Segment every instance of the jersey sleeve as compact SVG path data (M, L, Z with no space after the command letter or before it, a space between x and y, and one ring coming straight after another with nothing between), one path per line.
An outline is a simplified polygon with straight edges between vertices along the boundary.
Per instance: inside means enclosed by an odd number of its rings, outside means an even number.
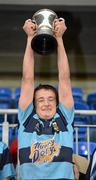
M18 119L20 124L23 124L26 120L28 116L32 113L33 109L33 103L31 103L24 112L19 106L18 111Z
M74 105L72 108L68 109L62 104L59 104L59 108L63 115L65 117L68 124L72 124L74 119Z
M7 145L1 142L0 143L0 180L1 180L8 177L14 177L15 178L16 177L16 173L13 165L11 159L8 147L7 146Z

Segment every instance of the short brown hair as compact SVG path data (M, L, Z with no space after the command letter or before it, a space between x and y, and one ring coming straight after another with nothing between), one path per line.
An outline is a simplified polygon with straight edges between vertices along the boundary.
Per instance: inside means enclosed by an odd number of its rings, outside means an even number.
M35 96L37 91L43 89L48 90L52 90L54 93L56 97L56 105L58 105L59 101L58 94L57 90L54 86L46 84L39 84L35 89L34 91L33 104L35 108Z

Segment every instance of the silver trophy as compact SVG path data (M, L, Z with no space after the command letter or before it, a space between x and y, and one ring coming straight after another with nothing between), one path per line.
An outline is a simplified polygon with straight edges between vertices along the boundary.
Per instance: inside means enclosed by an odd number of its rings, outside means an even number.
M37 33L32 40L32 44L31 44L34 51L38 52L37 53L45 55L48 54L52 53L56 48L57 43L55 38L53 34L54 34L53 24L54 20L58 18L55 12L49 9L42 9L38 11L33 15L32 20L33 22L37 24Z

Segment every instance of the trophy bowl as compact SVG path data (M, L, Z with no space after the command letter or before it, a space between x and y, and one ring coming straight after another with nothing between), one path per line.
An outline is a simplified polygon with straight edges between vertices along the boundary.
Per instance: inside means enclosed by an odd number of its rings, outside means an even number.
M54 51L55 51L57 44L57 42L54 36L53 37L54 32L53 25L54 20L58 18L55 12L49 9L42 9L38 11L33 15L32 20L33 22L37 24L37 33L32 40L31 46L32 44L32 49L39 54L44 55L52 53Z

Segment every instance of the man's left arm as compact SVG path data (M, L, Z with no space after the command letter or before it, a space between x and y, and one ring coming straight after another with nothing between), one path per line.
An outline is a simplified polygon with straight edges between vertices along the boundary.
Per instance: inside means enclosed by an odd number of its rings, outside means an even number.
M66 108L70 109L73 105L74 104L73 99L71 87L70 72L69 66L68 59L65 49L63 41L63 35L65 32L67 28L65 24L65 21L61 21L57 20L55 23L55 35L57 42L57 58L58 70L59 86L58 91L59 89L59 102L63 104Z

